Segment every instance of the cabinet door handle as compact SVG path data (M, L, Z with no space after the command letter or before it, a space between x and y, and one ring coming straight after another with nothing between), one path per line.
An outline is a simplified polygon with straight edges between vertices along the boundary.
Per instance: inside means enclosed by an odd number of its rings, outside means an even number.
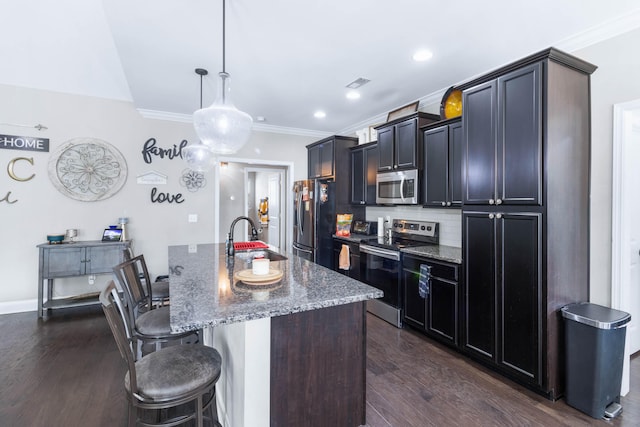
M446 206L447 204L447 206L451 206L451 202L447 202Z
M497 199L496 200L496 205L501 205L503 201L501 201L503 200L499 198Z
M441 203L442 206L446 206L446 204L444 201L442 202Z
M492 213L491 213L488 215L489 219L494 219L495 215Z
M495 202L494 199L489 199L489 201L488 201L490 205L494 205Z
M502 215L503 214L500 213L496 214L496 218L499 219L503 218L502 217Z

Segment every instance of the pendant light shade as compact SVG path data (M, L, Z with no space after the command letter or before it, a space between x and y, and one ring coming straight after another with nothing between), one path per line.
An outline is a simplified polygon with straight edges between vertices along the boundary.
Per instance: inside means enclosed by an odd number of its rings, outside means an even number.
M219 79L217 96L212 105L206 108L202 108L202 77L208 74L206 70L200 68L195 71L201 77L200 90L200 109L194 112L193 117L194 127L201 143L184 148L184 158L191 169L201 171L208 170L215 162L217 156L235 153L243 147L250 137L253 120L250 115L237 109L231 100L230 87L230 76L226 71L226 0L222 0L222 70L219 74Z
M230 89L230 75L224 71L219 74L218 96L210 107L197 110L193 115L194 125L197 134L204 145L208 147L215 155L225 155L235 153L244 146L250 137L253 120L250 115L237 109L231 100Z
M199 143L185 147L182 151L183 158L190 169L199 172L206 172L212 169L217 159L215 155L210 148L203 143L199 142Z

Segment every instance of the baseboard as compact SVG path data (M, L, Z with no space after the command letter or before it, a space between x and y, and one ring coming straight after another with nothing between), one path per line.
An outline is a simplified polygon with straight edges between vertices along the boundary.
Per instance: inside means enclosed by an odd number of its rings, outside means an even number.
M32 299L28 300L24 300L5 302L0 302L0 315L5 314L18 313L22 312L37 311L37 299Z

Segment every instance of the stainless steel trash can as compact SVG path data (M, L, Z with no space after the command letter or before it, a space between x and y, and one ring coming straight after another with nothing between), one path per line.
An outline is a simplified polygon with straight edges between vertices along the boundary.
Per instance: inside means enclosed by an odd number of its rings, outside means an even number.
M626 324L632 319L629 313L590 303L578 303L565 306L561 310L565 323L566 388L565 397L567 404L595 418L612 418L621 413L620 396L626 329Z

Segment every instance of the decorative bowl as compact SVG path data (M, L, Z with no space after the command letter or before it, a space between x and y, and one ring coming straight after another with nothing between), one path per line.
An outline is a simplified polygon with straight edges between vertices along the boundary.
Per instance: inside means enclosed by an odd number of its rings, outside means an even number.
M47 237L47 241L50 243L62 243L64 239L65 235L66 234L48 234Z

